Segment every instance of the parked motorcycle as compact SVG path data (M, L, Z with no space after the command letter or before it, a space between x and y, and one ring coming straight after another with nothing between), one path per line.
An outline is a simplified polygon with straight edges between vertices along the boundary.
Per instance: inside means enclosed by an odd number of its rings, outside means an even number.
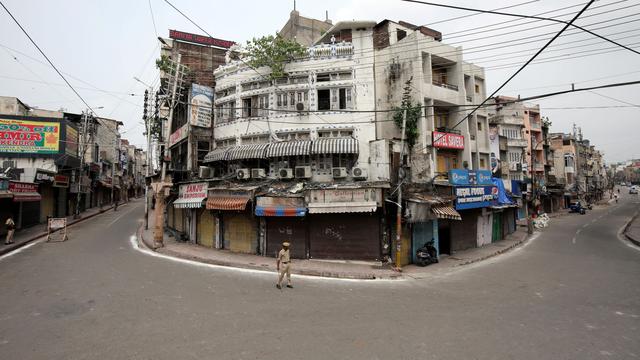
M586 213L586 208L582 206L582 205L579 201L571 204L570 205L570 213L579 213L583 215Z
M418 263L418 265L422 266L426 266L434 263L438 263L437 249L434 246L434 240L432 239L423 245L423 247L419 248L416 252Z

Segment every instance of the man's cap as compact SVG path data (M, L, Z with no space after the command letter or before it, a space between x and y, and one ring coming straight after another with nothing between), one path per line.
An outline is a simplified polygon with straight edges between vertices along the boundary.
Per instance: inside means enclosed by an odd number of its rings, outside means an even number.
M281 244L285 247L289 247L290 245L290 243L288 242L284 242Z

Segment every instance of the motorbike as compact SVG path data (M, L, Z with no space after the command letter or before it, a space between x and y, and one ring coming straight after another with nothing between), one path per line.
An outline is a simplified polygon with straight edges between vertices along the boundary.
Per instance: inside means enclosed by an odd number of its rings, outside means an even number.
M434 263L438 263L438 259L437 252L436 248L434 246L434 239L424 244L423 247L419 248L416 252L417 257L418 261L418 265L423 267Z
M579 202L575 202L577 203L572 203L569 208L570 208L570 213L579 213L583 215L586 213L586 208L582 206L583 205Z

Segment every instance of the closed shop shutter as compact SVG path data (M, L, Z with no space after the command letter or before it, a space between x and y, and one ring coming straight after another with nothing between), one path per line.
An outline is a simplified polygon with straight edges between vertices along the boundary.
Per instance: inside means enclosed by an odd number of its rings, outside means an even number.
M48 216L49 217L55 217L55 204L54 200L55 196L53 186L43 184L40 187L39 191L42 197L41 203L40 218L40 223L45 223Z
M205 209L201 209L197 211L199 212L197 224L197 243L201 245L206 247L213 248L215 241L215 220L213 214L210 210Z
M246 214L223 214L224 243L224 247L234 252L255 254L258 243L258 224L256 219L251 217Z
M270 217L266 219L267 227L267 256L276 256L278 252L281 248L281 244L286 241L291 243L290 251L293 258L306 258L307 252L306 246L307 242L307 229L304 217Z
M503 213L501 212L494 212L493 215L492 237L492 242L500 241L503 237L502 232L502 219Z
M169 205L167 209L167 223L170 228L175 228L174 213L174 209L172 205Z
M451 249L453 252L477 247L477 219L481 212L477 210L465 210L460 212L463 221L451 221Z
M23 206L22 211L22 228L34 225L39 223L40 217L40 201L34 201L32 202L22 202Z
M183 210L179 208L174 208L174 226L176 230L180 232L184 232L183 217Z
M309 215L310 257L314 258L359 259L373 260L380 258L380 230L379 217L377 213L371 214L333 214Z
M424 222L413 223L413 238L411 252L412 262L415 263L417 262L416 254L418 249L424 246L425 244L433 239L434 241L434 246L438 251L438 243L436 237L437 233L434 233L434 227L437 232L437 225L432 221L428 221Z

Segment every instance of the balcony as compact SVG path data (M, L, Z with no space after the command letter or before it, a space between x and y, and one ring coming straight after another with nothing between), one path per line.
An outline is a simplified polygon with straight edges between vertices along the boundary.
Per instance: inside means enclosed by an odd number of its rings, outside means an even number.
M570 166L565 166L565 173L570 174L571 174L575 173L575 171L574 167Z
M331 44L320 44L309 48L307 54L307 58L312 59L324 59L329 58L348 57L354 55L354 48L352 42L341 42L343 43Z
M530 124L531 130L537 131L541 131L541 124L538 122L531 122Z
M507 146L512 147L527 147L528 145L528 144L527 140L521 139L507 139Z
M533 170L537 172L543 172L544 170L544 164L540 163L535 163L533 167Z
M442 82L439 81L434 79L432 82L432 84L437 86L445 88L450 90L457 91L458 91L458 86Z

